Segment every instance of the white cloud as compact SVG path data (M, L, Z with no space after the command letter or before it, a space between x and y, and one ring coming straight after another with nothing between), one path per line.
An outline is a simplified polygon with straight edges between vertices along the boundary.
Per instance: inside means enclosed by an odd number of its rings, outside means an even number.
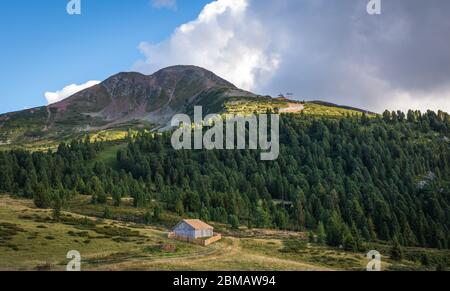
M279 62L279 56L275 53L269 51L270 36L265 33L262 23L257 19L249 17L248 0L219 0L206 5L196 20L185 24L177 28L173 34L167 41L157 44L152 44L144 42L138 47L147 59L136 62L133 69L147 73L151 73L163 67L180 64L201 66L212 71L243 89L254 89L257 81L261 82L269 77L277 69Z
M54 92L46 92L44 95L47 100L48 104L52 104L71 96L76 93L96 85L100 83L100 81L94 81L96 80L92 81L89 81L83 84L79 85L73 84L69 85L58 91Z
M412 108L421 110L440 109L450 112L450 40L448 36L450 21L446 12L450 9L450 1L441 1L435 6L421 0L407 0L385 1L381 16L369 16L366 11L367 1L356 0L340 1L316 0L217 0L205 6L196 19L177 28L166 41L155 44L143 42L138 46L145 58L134 63L133 70L150 73L167 66L180 64L203 66L242 88L262 94L276 95L280 93L292 92L300 99L315 100L319 99L380 112L387 108L391 110Z
M423 110L421 111L431 110L435 111L442 110L450 113L450 88L446 91L431 93L418 93L412 94L406 91L401 92L395 92L389 96L390 100L390 107L401 110L405 112L410 109L415 110Z
M162 8L175 9L177 8L177 4L176 0L152 0L151 2L153 7L158 8Z

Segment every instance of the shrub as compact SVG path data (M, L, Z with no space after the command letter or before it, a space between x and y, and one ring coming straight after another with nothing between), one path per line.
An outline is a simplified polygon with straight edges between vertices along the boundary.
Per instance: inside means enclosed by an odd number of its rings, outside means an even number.
M298 253L304 251L307 247L307 243L304 241L296 239L288 239L283 242L284 246L281 252L288 253Z

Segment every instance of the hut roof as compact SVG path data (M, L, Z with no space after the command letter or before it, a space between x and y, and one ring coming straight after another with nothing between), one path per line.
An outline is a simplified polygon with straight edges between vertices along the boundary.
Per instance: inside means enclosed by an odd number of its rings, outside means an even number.
M213 229L213 227L200 220L196 219L186 219L182 221L184 222L192 227L196 230L209 229Z

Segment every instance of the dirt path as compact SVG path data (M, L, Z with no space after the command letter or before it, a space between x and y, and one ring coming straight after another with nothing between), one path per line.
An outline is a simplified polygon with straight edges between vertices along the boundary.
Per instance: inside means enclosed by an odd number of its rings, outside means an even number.
M231 245L227 245L225 248L221 248L218 243L209 247L208 247L201 251L192 253L179 255L168 258L157 258L149 256L141 257L137 257L128 259L121 259L121 262L105 261L103 262L99 261L99 265L102 270L110 270L114 271L126 269L133 268L133 267L141 269L141 268L145 269L145 266L176 263L191 261L195 260L195 262L209 261L217 260L224 257L233 256L237 254L239 250L238 243L234 238Z
M106 270L112 270L112 271L136 269L141 270L151 270L155 269L155 266L164 265L173 266L174 269L179 269L186 265L192 264L209 265L212 263L232 259L241 258L246 261L263 262L263 264L268 266L275 265L283 265L292 267L293 270L314 271L334 271L334 270L324 267L306 263L279 258L271 257L263 255L251 253L247 253L242 248L239 239L227 237L227 240L231 242L225 246L217 244L214 248L205 249L205 251L168 258L153 258L145 257L128 260L120 262L116 262L107 264L102 264L99 269Z

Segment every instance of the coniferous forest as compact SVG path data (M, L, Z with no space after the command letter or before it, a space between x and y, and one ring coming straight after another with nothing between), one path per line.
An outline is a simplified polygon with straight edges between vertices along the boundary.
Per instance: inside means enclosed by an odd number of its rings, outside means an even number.
M321 118L301 115L282 115L280 127L281 156L275 161L260 161L259 152L247 150L237 151L174 151L170 143L170 133L156 134L143 132L127 139L128 145L117 152L117 161L113 167L96 158L106 145L86 139L60 145L56 151L30 152L19 150L0 152L0 192L31 199L38 208L51 208L62 205L77 195L91 195L93 204L105 204L109 198L118 207L124 197L131 197L135 207L155 209L178 214L183 217L197 217L204 220L258 228L272 228L313 232L319 241L332 246L343 246L347 249L358 249L363 241L394 241L405 246L417 246L449 249L450 245L450 116L442 112L386 112L380 117L369 117Z

